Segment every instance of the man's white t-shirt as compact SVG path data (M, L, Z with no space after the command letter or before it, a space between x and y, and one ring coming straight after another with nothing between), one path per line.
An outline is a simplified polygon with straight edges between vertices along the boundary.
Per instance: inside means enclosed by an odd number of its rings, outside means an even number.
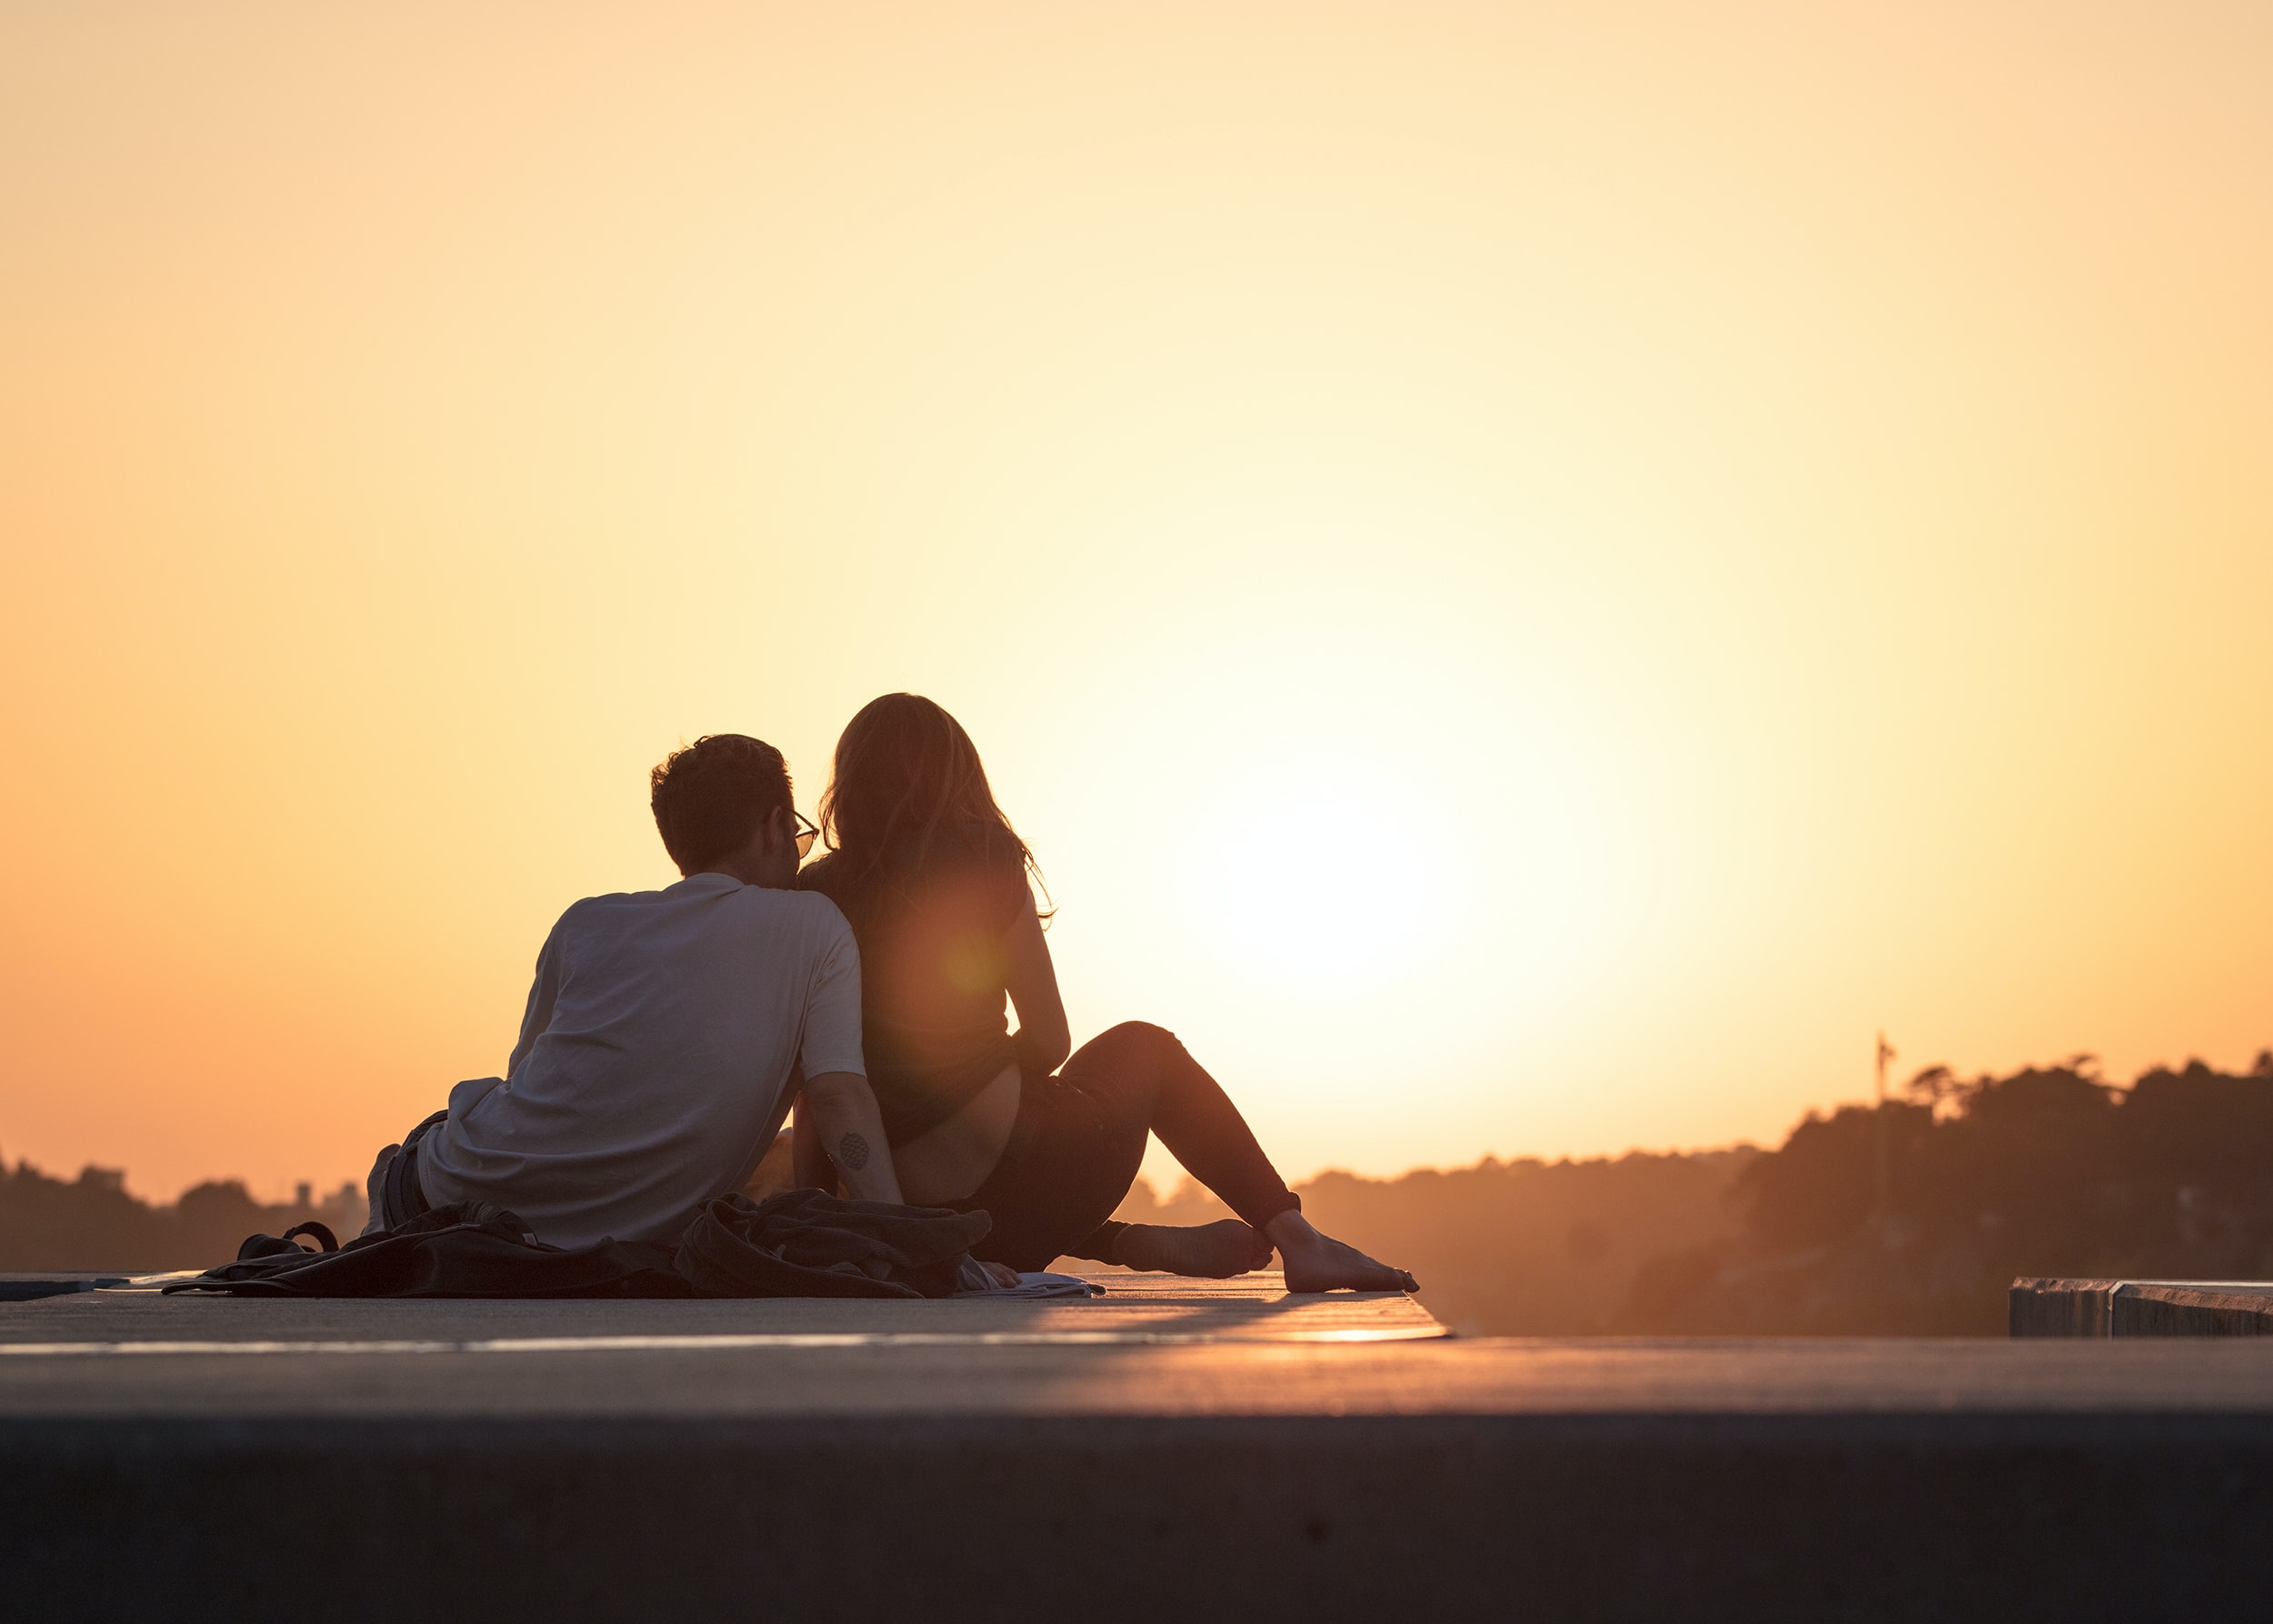
M571 1248L604 1238L674 1241L703 1202L742 1186L784 1114L791 1072L865 1074L860 1039L859 960L852 932L835 905L819 895L747 886L726 875L701 872L661 891L600 896L576 902L559 919L541 951L521 1033L505 1077L463 1081L451 1091L447 1115L416 1146L416 1175L429 1204L484 1199L519 1214L545 1241Z

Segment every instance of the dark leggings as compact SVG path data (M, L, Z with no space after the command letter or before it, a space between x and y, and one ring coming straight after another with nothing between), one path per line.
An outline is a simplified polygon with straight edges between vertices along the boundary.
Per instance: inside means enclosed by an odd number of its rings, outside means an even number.
M1112 1028L1076 1051L1053 1077L1022 1078L1020 1104L1005 1152L986 1181L956 1208L988 1212L994 1227L973 1254L1027 1272L1044 1269L1061 1254L1109 1263L1121 1226L1110 1218L1135 1182L1150 1134L1156 1134L1184 1168L1254 1228L1301 1205L1265 1155L1233 1102L1169 1031L1134 1021Z

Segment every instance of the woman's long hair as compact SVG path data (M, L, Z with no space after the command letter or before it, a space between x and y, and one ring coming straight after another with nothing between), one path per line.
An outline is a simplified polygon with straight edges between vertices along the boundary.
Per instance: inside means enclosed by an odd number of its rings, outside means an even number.
M1029 849L995 800L981 759L967 734L950 714L932 700L912 694L894 692L869 702L847 724L836 746L831 779L819 806L819 826L839 871L840 897L874 897L878 890L906 892L946 837L966 848L974 841L1015 860L1040 884L1040 873Z

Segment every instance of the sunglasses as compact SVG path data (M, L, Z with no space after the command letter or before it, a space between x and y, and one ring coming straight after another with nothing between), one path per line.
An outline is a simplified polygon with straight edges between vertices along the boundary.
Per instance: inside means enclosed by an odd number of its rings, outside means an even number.
M796 836L796 846L798 857L802 859L808 855L819 834L818 828L793 807L792 815L797 828Z

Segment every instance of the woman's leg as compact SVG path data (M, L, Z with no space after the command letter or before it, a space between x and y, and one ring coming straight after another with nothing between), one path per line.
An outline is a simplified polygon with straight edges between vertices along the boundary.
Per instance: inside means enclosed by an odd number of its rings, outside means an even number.
M995 1225L974 1254L1028 1272L1063 1255L1143 1268L1220 1278L1268 1265L1271 1248L1247 1223L1235 1220L1187 1228L1121 1224L1109 1216L1126 1198L1142 1163L1148 1136L1168 1122L1164 1139L1197 1164L1196 1174L1241 1192L1241 1199L1260 1215L1292 1209L1299 1204L1269 1166L1227 1098L1170 1035L1156 1027L1130 1024L1114 1028L1076 1051L1056 1076L1025 1079L1009 1141L987 1180L957 1208L987 1211Z
M991 1230L973 1250L974 1257L1026 1272L1044 1269L1061 1254L1114 1262L1113 1242L1119 1227L1109 1218L1132 1185L1145 1151L1146 1123L1092 1093L1066 1086L1055 1076L1022 1078L1019 1105L1010 1138L996 1167L969 1198L949 1204L959 1210L985 1210L992 1219Z
M1117 1261L1200 1274L1231 1274L1267 1263L1266 1247L1277 1250L1290 1291L1417 1289L1413 1278L1320 1232L1301 1214L1299 1198L1288 1190L1227 1094L1168 1031L1145 1023L1128 1023L1107 1031L1068 1060L1060 1077L1096 1078L1094 1086L1120 1098L1126 1109L1145 1109L1152 1130L1192 1175L1226 1202L1258 1236L1252 1241L1209 1232L1224 1226L1186 1229L1132 1225L1113 1242Z
M1221 1198L1243 1221L1258 1230L1283 1211L1299 1210L1300 1204L1261 1148L1240 1113L1217 1082L1194 1059L1172 1033L1148 1023L1130 1022L1113 1028L1077 1050L1059 1071L1060 1081L1096 1097L1116 1118L1154 1133L1193 1177Z
M1316 1231L1226 1093L1170 1032L1147 1023L1125 1023L1099 1036L1071 1057L1056 1076L1029 1087L1011 1143L996 1172L967 1204L996 1214L1000 1239L992 1235L977 1255L1031 1270L1060 1253L1146 1268L1221 1278L1266 1265L1275 1247L1286 1267L1290 1290L1413 1289L1410 1278ZM1187 1170L1238 1213L1240 1221L1187 1228L1118 1224L1108 1218L1136 1177L1147 1134L1157 1134ZM1024 1261L1048 1247L1042 1262Z

